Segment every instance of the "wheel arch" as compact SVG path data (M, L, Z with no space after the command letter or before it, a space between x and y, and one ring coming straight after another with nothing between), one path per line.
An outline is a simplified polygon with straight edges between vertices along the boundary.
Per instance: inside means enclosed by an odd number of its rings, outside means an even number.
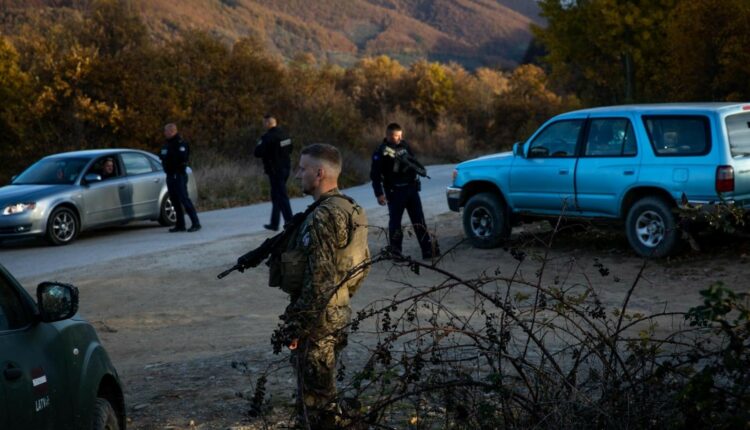
M662 199L671 208L676 207L676 203L671 194L667 191L665 189L653 186L643 186L641 187L636 187L628 191L623 198L620 210L620 218L623 222L626 220L628 213L634 204L641 199L647 197L656 197Z
M459 203L460 208L461 207L465 206L469 199L475 195L484 192L490 192L496 194L500 199L503 204L507 207L508 203L506 198L500 188L493 182L489 180L476 180L468 183L463 186Z
M116 413L121 430L126 430L126 416L124 398L122 390L116 379L110 374L105 374L101 380L97 392L97 397L106 399L112 406Z

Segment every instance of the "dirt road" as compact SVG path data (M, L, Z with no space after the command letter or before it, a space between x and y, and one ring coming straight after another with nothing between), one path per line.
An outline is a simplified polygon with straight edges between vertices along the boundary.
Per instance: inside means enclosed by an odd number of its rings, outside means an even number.
M265 238L265 233L208 243L197 247L188 245L169 252L162 251L57 273L57 280L74 283L81 290L81 313L94 324L125 384L130 429L193 429L262 428L263 423L247 418L248 402L235 394L250 389L251 378L271 361L286 359L271 353L269 337L288 301L281 291L267 287L265 266L244 274L233 274L219 282L215 275L234 262L236 257ZM750 241L717 236L703 239L704 250L700 253L689 252L676 259L649 263L631 301L632 307L643 311L682 310L699 303L698 291L719 280L740 291L750 274ZM616 232L560 233L554 240L548 258L548 271L561 270L573 261L581 281L593 284L607 307L618 307L643 264L630 250L623 236ZM428 221L437 232L444 250L453 249L438 266L470 279L483 271L512 272L518 262L504 249L477 250L464 243L458 215L450 212ZM406 284L432 285L442 278L423 271L421 275L383 263L375 266L353 303L355 310L378 299L391 296ZM544 226L532 225L514 233L512 246L522 248L531 257L546 252L542 243ZM277 405L291 404L290 390L293 374L276 374L269 389ZM370 231L370 249L376 253L386 243L379 231ZM528 258L521 269L522 276L533 277L538 264L534 258ZM23 278L22 282L29 289L49 276ZM406 239L405 252L418 255L416 239ZM232 362L245 362L248 370L244 373L233 367ZM343 359L355 359L356 348L349 347ZM594 265L597 261L610 270L604 277ZM468 301L456 301L456 307L470 306Z

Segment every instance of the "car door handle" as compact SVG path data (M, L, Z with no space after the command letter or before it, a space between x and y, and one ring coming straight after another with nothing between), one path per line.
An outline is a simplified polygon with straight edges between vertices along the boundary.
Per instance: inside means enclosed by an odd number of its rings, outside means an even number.
M630 176L635 174L635 171L633 170L626 170L622 173L626 176Z
M568 169L560 169L559 172L560 175L568 175L569 171Z
M23 375L23 372L21 368L6 368L3 373L4 373L5 378L10 381L18 379Z
M160 182L160 178L155 178L153 181L153 182L158 183Z

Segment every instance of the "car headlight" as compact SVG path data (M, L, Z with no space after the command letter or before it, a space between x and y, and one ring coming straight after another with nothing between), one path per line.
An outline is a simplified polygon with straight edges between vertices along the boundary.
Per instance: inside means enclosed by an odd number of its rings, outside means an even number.
M36 202L28 202L26 203L19 203L6 206L3 210L3 215L8 215L19 214L24 212L33 210L36 206Z

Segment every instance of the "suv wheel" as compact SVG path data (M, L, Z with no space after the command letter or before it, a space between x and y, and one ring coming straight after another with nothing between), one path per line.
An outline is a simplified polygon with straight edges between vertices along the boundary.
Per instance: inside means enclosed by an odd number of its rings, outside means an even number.
M474 195L468 201L464 209L463 218L464 231L467 237L474 247L485 249L499 247L510 235L510 226L507 218L505 205L494 193L487 192Z
M120 428L117 416L111 404L106 399L98 397L95 401L94 408L94 419L92 429L95 430L119 430Z
M173 205L168 194L163 199L160 208L160 212L158 221L160 225L165 226L173 226L176 222L176 213Z
M654 197L646 197L636 202L629 210L626 220L626 233L628 241L637 254L644 257L664 257L675 252L680 244L676 220L670 208L662 199Z
M66 207L57 207L51 214L47 222L46 235L47 240L53 245L65 245L73 241L79 232L79 223L76 214L70 209Z

